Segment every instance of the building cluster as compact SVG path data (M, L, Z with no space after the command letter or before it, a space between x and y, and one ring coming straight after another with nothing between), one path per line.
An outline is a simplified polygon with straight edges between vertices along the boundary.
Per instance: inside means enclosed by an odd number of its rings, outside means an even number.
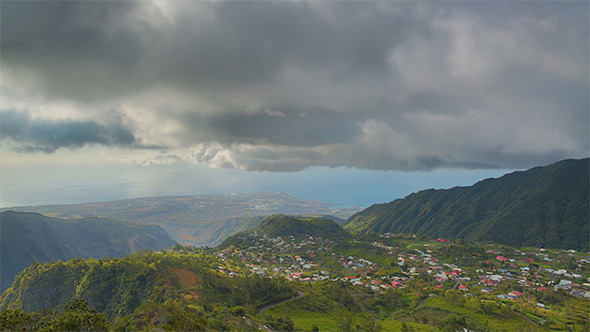
M489 294L501 299L512 300L521 298L524 292L531 291L558 290L562 289L574 296L590 299L590 282L588 272L590 268L590 260L588 256L583 257L579 254L574 257L575 252L540 249L525 251L516 249L503 252L491 245L479 259L474 259L468 264L455 257L447 257L442 254L444 248L455 245L451 241L441 238L428 241L416 239L415 235L395 234L386 233L379 236L382 240L371 242L372 247L380 249L388 263L386 267L364 257L347 254L343 246L338 247L334 241L313 236L299 237L271 237L265 234L251 233L244 247L237 246L217 252L220 257L230 257L245 263L251 274L269 277L279 277L298 282L316 282L321 281L344 282L376 292L395 288L402 289L412 280L417 280L426 287L432 287L444 290L455 289L474 296ZM393 246L398 238L412 242L411 249ZM354 240L351 245L359 244L363 241ZM572 259L576 260L575 265L571 265Z

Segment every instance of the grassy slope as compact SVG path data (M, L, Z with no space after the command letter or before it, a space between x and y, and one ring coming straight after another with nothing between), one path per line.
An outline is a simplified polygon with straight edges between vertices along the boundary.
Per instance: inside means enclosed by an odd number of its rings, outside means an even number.
M404 232L436 237L459 237L480 241L489 241L516 246L532 246L586 250L590 249L588 238L590 227L588 223L589 207L589 159L582 160L568 160L545 167L539 167L523 172L515 172L496 179L484 180L470 187L455 188L447 190L426 190L386 204L375 205L351 217L345 229L361 232Z

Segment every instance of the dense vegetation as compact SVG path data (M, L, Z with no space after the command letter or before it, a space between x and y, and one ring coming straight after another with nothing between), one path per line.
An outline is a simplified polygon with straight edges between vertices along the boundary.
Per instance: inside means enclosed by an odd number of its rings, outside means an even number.
M4 310L2 318L7 321L11 319L33 326L39 326L63 316L58 307L67 309L73 306L86 314L92 313L103 314L110 328L136 330L148 325L175 330L199 330L208 324L221 327L225 324L223 319L218 320L218 314L223 313L233 316L244 315L246 310L255 311L259 306L294 296L296 292L293 286L283 279L270 279L257 276L244 276L244 269L233 263L202 252L181 249L177 251L159 252L138 252L124 258L92 259L73 259L66 262L57 262L42 264L34 264L18 275L13 286L4 292L0 300ZM232 277L217 271L222 264L233 268ZM26 314L32 312L47 313L48 309L51 314L42 316ZM84 305L78 304L77 299L84 299Z
M486 180L468 188L422 192L388 204L373 207L355 217L349 227L357 231L351 234L327 217L278 215L242 219L238 223L251 225L255 229L235 234L215 248L176 247L155 252L146 249L121 258L77 258L47 263L35 262L15 277L13 285L0 296L0 330L58 331L93 330L139 331L143 330L238 331L270 330L277 331L584 331L590 330L590 255L569 248L588 248L588 159L580 161L566 161L551 166L510 174L495 180ZM117 230L117 225L107 224L100 226L89 226L105 244L112 238L101 235L104 229ZM81 250L92 250L92 243L76 244L70 234L59 241ZM55 226L35 225L51 239L57 239ZM46 217L35 214L20 215L7 211L6 216L33 220ZM24 238L22 233L6 241L3 231L2 246ZM391 232L393 226L410 229L411 233ZM48 243L41 241L30 247L51 248ZM448 236L484 239L480 242ZM492 243L497 236L507 244ZM133 236L127 239L136 246L138 242ZM528 244L524 246L510 246L512 242ZM56 223L79 224L56 219ZM27 247L14 256L27 254ZM529 243L540 243L543 249Z
M1 280L0 291L8 288L12 283L14 276L33 262L49 262L53 260L66 260L76 257L83 258L92 257L96 258L105 257L122 257L138 250L151 249L156 250L176 245L164 230L157 226L145 226L97 218L90 218L74 221L69 221L51 218L35 213L24 213L8 211L0 214L0 242Z
M589 301L578 294L589 293L590 286L577 284L569 290L553 288L563 278L576 278L581 283L590 276L590 261L584 253L529 248L521 250L501 245L483 245L463 240L440 241L400 234L364 234L353 239L329 240L314 234L302 236L273 237L252 231L227 246L204 249L177 246L164 252L139 252L121 259L82 259L33 265L17 276L16 281L0 298L0 329L46 331L71 330L103 330L136 331L142 330L249 331L264 329L279 331L429 331L444 330L501 331L588 330ZM524 295L510 300L500 296L517 290ZM502 277L501 283L489 284L487 278ZM449 279L444 281L434 279L443 272Z
M253 241L252 234L263 234L268 237L305 237L312 236L335 240L341 240L350 238L351 234L346 231L338 224L334 221L325 217L319 216L299 216L277 215L273 215L264 218L259 226L253 230L241 232L231 236L218 246L224 248L234 245L253 245L255 241Z
M345 228L357 232L397 232L414 233L427 236L462 238L479 241L488 241L515 246L528 246L585 250L590 250L589 195L589 159L581 160L566 160L544 167L538 167L522 172L515 172L496 179L483 180L470 187L458 187L447 190L428 190L419 192L389 203L374 205L367 209L352 216Z
M284 215L275 215L265 218L261 224L255 231L266 234L271 237L286 236L293 236L297 237L308 236L317 236L325 238L338 240L350 238L350 234L342 229L337 223L332 220L326 218L309 216L305 217L300 217Z
M77 299L71 301L59 309L49 309L39 313L28 313L19 308L17 309L5 309L0 312L0 329L12 331L21 331L25 330L34 331L106 331L112 327L105 314L100 313L93 309L88 308L87 302L83 299Z

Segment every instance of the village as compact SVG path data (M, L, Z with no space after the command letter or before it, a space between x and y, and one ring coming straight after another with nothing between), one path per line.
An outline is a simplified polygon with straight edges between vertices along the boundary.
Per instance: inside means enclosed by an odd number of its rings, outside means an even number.
M253 232L243 235L239 244L224 248L216 253L222 260L228 258L245 264L251 274L274 278L285 278L293 282L312 283L323 281L347 283L371 293L377 293L390 289L404 289L409 281L418 281L425 289L442 290L459 290L466 296L494 296L501 300L515 300L520 298L528 291L539 292L551 290L590 300L590 256L571 250L560 250L537 248L518 249L492 244L479 245L471 244L465 246L464 240L432 239L423 239L411 234L382 234L373 239L349 239L345 244L315 236L297 237L289 236L275 237ZM236 274L220 266L219 272L231 275ZM546 304L537 301L536 306L544 308ZM428 296L437 296L435 291Z

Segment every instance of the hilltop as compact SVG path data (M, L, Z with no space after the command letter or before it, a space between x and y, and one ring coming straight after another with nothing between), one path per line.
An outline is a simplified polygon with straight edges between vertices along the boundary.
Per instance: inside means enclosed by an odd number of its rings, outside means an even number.
M589 158L580 160L565 160L548 166L507 174L497 179L487 179L479 182L470 187L458 187L446 190L425 190L385 204L376 204L352 216L344 228L356 232L375 232L379 233L394 232L414 233L426 236L461 238L480 241L490 241L509 245L572 249L588 251L590 230L589 215Z
M1 287L2 291L11 285L15 275L27 267L33 262L49 262L55 260L60 260L64 261L75 257L81 258L122 257L138 250L151 249L156 250L173 246L177 243L170 239L167 233L159 227L120 222L98 218L89 218L73 221L51 218L35 213L25 213L9 211L0 213L0 230L1 250L0 254L1 268Z
M233 245L243 245L249 242L259 234L264 234L265 237L274 238L286 237L307 238L321 238L333 240L343 240L348 239L352 236L346 231L336 222L326 217L320 216L292 216L279 214L266 217L261 220L260 225L256 228L251 230L238 233L229 237L218 246L221 247L227 247Z
M274 215L265 218L261 224L256 230L260 233L273 237L286 236L292 236L299 237L312 236L321 237L329 239L338 240L350 238L350 234L341 228L342 227L332 220L322 217L302 216Z

